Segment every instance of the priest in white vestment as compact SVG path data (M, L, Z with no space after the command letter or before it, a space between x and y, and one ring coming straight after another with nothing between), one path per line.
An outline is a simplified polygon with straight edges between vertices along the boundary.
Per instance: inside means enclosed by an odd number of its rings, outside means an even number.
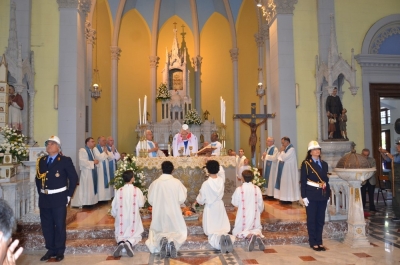
M117 190L112 203L111 214L115 219L114 228L115 226L115 238L118 246L114 252L114 257L119 257L121 249L125 248L128 255L131 257L133 256L133 247L141 241L142 237L141 235L144 231L144 230L139 210L139 207L144 207L145 200L142 191L131 183L135 182L134 175L132 170L128 170L123 173L123 177L125 184L123 187Z
M270 137L268 137L266 141L267 147L265 151L262 156L262 161L264 162L263 175L264 179L266 180L265 189L265 195L273 197L274 195L275 185L277 170L277 158L279 150L278 149L274 144L274 138Z
M92 137L88 137L85 142L85 147L79 149L79 164L80 170L79 185L77 186L73 198L72 196L71 205L73 207L81 207L84 205L94 205L98 203L98 181L97 166L99 162L94 156L93 149L96 145L94 140Z
M187 197L187 190L181 181L171 175L174 167L171 161L164 161L162 164L162 169L163 173L161 176L151 183L148 193L148 201L152 207L152 221L150 226L148 238L145 242L151 253L160 253L161 258L165 258L168 251L173 259L178 254L176 253L187 238L187 229L185 221L183 217L180 205L184 203Z
M107 139L106 143L107 145L107 150L113 154L114 158L110 164L109 165L109 169L111 178L114 178L115 176L115 172L117 169L118 161L120 160L121 156L114 144L114 140L112 136L108 136Z
M299 173L296 154L295 150L288 137L283 137L281 140L282 146L277 158L278 162L277 169L277 174L274 193L274 198L278 199L284 202L289 202L298 201L300 197Z
M224 192L225 179L218 176L220 166L218 162L214 160L209 160L206 165L207 170L209 174L209 177L202 185L196 200L201 205L205 204L202 223L204 232L208 237L208 240L211 246L216 249L221 250L221 253L229 252L233 252L233 243L235 239L234 236L228 235L230 228L230 223L222 200Z
M96 159L100 161L97 167L98 177L98 193L99 201L109 201L114 195L114 187L108 184L112 178L113 180L113 176L114 175L110 176L110 163L113 163L114 157L112 153L108 151L106 144L106 138L103 136L99 137L97 146L93 150Z
M236 163L236 187L239 187L242 183L241 179L240 168L244 165L244 161L246 158L245 154L244 156L244 151L241 147L241 149L239 149L239 155L236 155L236 159L235 157Z
M148 157L157 157L159 153L157 152L159 151L158 144L153 141L153 134L151 130L146 130L146 136L147 146L145 147L148 153ZM140 147L141 142L139 141L136 147L136 156L139 157L141 146Z
M261 251L265 249L264 243L261 238L263 238L261 221L260 220L260 216L264 208L264 202L262 197L262 193L259 187L253 184L254 174L249 169L243 172L244 183L241 186L237 188L232 196L232 200L231 203L239 209L236 214L235 225L232 231L233 235L239 238L247 238L249 241L248 251L253 251L255 240L258 244Z
M174 136L172 145L173 151L173 156L176 157L180 156L179 150L182 150L182 155L185 156L190 156L190 154L194 154L198 152L198 141L196 136L190 132L189 127L187 124L183 124L180 133L178 133Z

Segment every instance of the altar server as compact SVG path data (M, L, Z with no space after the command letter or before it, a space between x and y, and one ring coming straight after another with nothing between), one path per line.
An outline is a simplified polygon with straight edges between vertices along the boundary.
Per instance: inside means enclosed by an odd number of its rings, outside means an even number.
M306 206L307 220L307 226L309 237L309 243L311 248L316 251L326 251L325 247L323 246L322 237L323 228L325 220L325 213L328 199L330 198L330 190L328 174L328 164L324 161L322 161L320 156L321 152L321 148L317 141L311 141L308 146L308 150L306 158L302 163L301 168L301 196L305 206Z
M184 156L188 156L192 153L193 154L197 153L198 149L198 141L196 136L190 132L189 127L187 124L183 124L182 127L181 131L174 136L172 145L173 149L173 156L176 157L180 156L179 150L182 150L182 155Z
M250 170L245 170L242 174L244 181L243 185L237 188L232 196L232 200L231 203L239 209L236 214L235 225L231 233L238 238L246 238L248 241L248 251L253 251L255 242L257 241L260 250L264 252L265 246L262 239L263 237L260 216L264 208L264 204L260 188L252 183L254 176L253 172Z
M273 197L274 195L275 183L276 179L277 169L277 163L278 149L274 144L274 138L272 137L268 137L266 141L267 147L265 151L262 156L262 161L264 161L264 165L263 176L264 177L266 181L265 188L265 195Z
M240 148L239 151L239 155L236 155L235 162L236 160L236 187L239 187L242 183L242 178L240 172L240 168L244 165L244 161L246 158L246 156L244 154L244 149Z
M276 183L275 182L274 198L278 199L284 203L290 203L294 201L298 201L300 194L299 181L299 177L297 161L296 154L295 150L288 137L283 137L281 140L282 146L280 151L278 154L278 165Z
M211 142L210 146L217 149L213 150L211 155L214 156L220 156L220 152L221 152L222 145L218 140L218 134L214 132L214 133L211 134Z
M181 181L171 175L174 168L173 164L169 161L164 161L161 166L163 174L150 185L148 193L148 201L152 207L152 221L150 226L148 238L145 242L151 253L159 253L162 259L168 255L172 258L176 258L178 250L185 241L187 237L187 228L181 210L180 205L184 203L187 197L187 190Z
M157 152L159 151L158 144L153 141L153 134L151 130L146 130L146 132L145 132L147 144L146 149L148 153L148 157L157 157L159 153ZM139 141L136 147L136 156L139 157L139 153L141 146L140 147L141 142Z
M133 258L133 247L142 240L142 236L141 235L144 230L139 210L139 208L144 206L145 199L141 190L133 185L135 178L132 170L128 170L123 173L122 177L125 183L123 187L117 190L114 198L112 202L111 214L115 219L115 236L118 246L114 252L113 257L119 257L122 249L125 248L127 255Z
M96 165L100 162L94 157L93 149L96 145L94 140L92 137L88 137L85 141L85 147L79 150L79 159L80 173L79 184L76 189L73 197L71 201L71 207L81 207L84 205L93 205L98 203L98 178Z
M113 163L114 157L112 153L108 151L106 144L106 137L102 136L98 138L98 142L97 146L93 150L95 157L99 162L97 169L98 177L98 195L99 201L109 201L114 195L114 187L109 184L110 180L114 178L114 172L110 173L110 163Z
M224 185L225 180L216 174L219 173L220 167L219 163L214 160L210 160L206 163L206 167L209 174L209 177L202 185L196 200L201 205L205 204L202 221L204 233L208 236L208 240L211 246L221 251L221 253L232 252L233 248L234 236L229 236L230 224L222 199L224 194Z

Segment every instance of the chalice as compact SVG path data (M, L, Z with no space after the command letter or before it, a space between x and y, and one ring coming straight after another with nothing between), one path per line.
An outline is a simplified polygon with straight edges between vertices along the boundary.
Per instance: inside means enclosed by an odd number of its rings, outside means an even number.
M189 146L190 154L190 156L194 155L192 154L193 146Z
M180 149L178 151L180 155L181 158L183 155L184 148L182 147L180 147Z

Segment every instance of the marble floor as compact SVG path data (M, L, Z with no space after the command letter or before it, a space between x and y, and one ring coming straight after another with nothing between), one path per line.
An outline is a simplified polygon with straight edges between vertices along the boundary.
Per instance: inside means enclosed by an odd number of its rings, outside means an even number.
M307 244L289 245L268 245L264 251L255 250L249 253L245 248L236 247L233 253L223 255L217 251L207 250L199 250L181 251L176 259L159 260L159 256L144 252L136 252L133 258L124 255L118 259L114 259L111 253L99 253L66 255L64 260L59 264L104 264L108 265L117 264L174 264L178 265L189 264L313 264L400 264L400 223L395 223L390 220L393 216L390 200L386 207L382 201L376 205L378 211L365 214L370 227L368 238L371 244L371 248L363 248L353 249L336 240L324 240L324 244L328 250L324 252L315 252ZM78 214L75 220L68 225L69 228L97 227L113 227L113 219L107 215L109 204L101 204L90 208L84 208ZM263 219L272 220L305 220L305 210L297 204L283 205L276 201L266 200L265 205L266 210L263 214ZM24 252L16 264L44 264L38 260L44 253L44 251ZM234 220L234 214L230 213L229 218ZM150 221L144 219L144 223ZM55 262L54 259L47 262Z

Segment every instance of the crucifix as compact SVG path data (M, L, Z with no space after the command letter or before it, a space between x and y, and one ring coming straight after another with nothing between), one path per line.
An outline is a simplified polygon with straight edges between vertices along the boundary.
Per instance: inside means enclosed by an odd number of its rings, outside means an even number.
M251 134L249 138L249 144L251 147L251 152L252 156L253 164L255 164L255 155L254 157L257 141L257 137L256 133L259 126L266 122L268 118L273 118L275 117L275 113L269 114L256 114L256 103L251 103L251 114L235 114L233 115L233 119L239 119L250 127L251 131ZM256 119L264 119L260 123L256 124ZM247 122L243 119L251 119L250 122Z

